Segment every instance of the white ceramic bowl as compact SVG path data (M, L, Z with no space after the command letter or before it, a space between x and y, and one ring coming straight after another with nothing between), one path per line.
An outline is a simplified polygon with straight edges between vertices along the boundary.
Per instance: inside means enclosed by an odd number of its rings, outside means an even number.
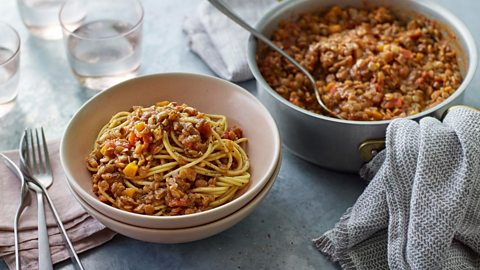
M262 104L250 93L237 85L217 78L203 75L179 73L169 73L140 77L125 82L108 89L98 94L83 105L70 121L63 136L60 149L61 161L69 184L79 197L97 211L113 219L120 220L124 223L140 227L168 229L190 227L208 223L228 215L238 210L258 194L271 177L280 156L281 146L277 127L272 117ZM85 158L92 149L96 137L102 126L117 112L130 109L134 105L150 106L161 100L175 101L179 103L185 103L196 108L201 112L227 115L230 125L238 125L243 129L244 135L248 140L246 151L250 159L251 182L247 189L239 196L230 202L216 208L203 212L187 215L167 217L142 215L121 210L101 202L93 192L90 173L85 166Z
M267 194L273 185L279 172L280 168L281 160L279 162L272 176L260 192L248 203L238 210L227 216L215 221L205 224L187 228L175 229L162 229L146 228L127 224L114 219L99 212L82 199L75 191L71 190L73 195L87 212L107 227L125 236L144 241L159 243L183 243L203 239L219 233L233 226L249 215L259 204ZM72 185L68 185L71 189Z

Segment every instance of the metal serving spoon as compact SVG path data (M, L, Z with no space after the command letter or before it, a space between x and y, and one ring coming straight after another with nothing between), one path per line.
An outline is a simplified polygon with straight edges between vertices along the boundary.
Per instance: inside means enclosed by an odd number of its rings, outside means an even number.
M326 106L322 100L314 78L304 67L290 56L284 51L278 47L266 37L258 31L252 27L239 17L228 9L220 0L207 0L221 12L247 31L260 40L279 53L284 57L292 64L302 72L308 79L311 85L318 103L322 108L332 116L336 118L343 119L341 116L331 110Z

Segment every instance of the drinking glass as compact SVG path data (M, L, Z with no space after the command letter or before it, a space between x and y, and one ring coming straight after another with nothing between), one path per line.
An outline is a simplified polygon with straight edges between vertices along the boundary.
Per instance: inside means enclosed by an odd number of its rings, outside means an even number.
M143 8L139 1L132 0L101 1L97 0L67 0L61 8L59 16L62 29L67 56L73 74L82 85L95 90L102 90L125 80L135 77L140 66L142 37L143 15Z
M2 115L7 107L11 108L18 92L17 88L19 80L19 71L18 73L20 54L20 38L17 32L8 24L0 22L0 114Z
M61 39L62 37L62 31L58 19L58 13L62 4L63 4L65 0L17 0L19 12L24 23L28 30L35 36L44 39L50 40Z

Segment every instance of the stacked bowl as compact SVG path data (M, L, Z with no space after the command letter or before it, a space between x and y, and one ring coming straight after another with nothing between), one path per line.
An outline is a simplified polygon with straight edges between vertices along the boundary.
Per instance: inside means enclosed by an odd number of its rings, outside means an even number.
M86 211L106 226L119 233L140 240L162 243L179 243L197 240L211 236L229 228L250 214L266 195L274 183L279 171L281 162L281 145L277 127L272 117L262 104L251 94L235 84L213 77L201 75L181 73L171 73L141 77L122 83L100 93L87 102L74 116L68 125L61 142L61 159L65 172L68 185L73 195ZM185 103L205 113L226 115L230 126L240 126L248 140L246 151L250 161L250 183L231 201L218 207L197 213L177 216L148 216L122 210L101 202L93 192L91 174L86 168L86 158L92 149L99 131L110 119L118 111L127 111L134 106L149 106L163 100L174 101L180 104Z

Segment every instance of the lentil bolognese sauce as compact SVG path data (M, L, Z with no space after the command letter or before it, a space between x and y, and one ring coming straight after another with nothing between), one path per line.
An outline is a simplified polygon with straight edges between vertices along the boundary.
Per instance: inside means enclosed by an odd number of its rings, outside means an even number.
M221 205L233 199L238 192L248 185L250 180L248 156L242 146L247 141L239 127L228 128L227 117L220 115L206 114L184 104L180 105L174 102L160 102L153 106L148 107L134 106L131 111L120 112L113 116L99 133L92 151L87 158L86 165L92 175L93 191L101 201L123 210L141 214L170 216L175 215L190 214L207 210Z
M297 20L282 20L271 38L274 43L292 56L305 67L314 76L323 101L333 111L345 119L362 121L385 120L413 115L438 104L447 98L456 90L463 80L457 60L457 54L449 40L436 22L421 16L416 16L402 22L389 8L379 7L368 9L343 8L335 6L324 13L307 13L300 15ZM257 55L257 63L264 78L273 89L293 104L316 113L322 113L313 93L309 89L309 82L303 74L276 52L260 43Z

